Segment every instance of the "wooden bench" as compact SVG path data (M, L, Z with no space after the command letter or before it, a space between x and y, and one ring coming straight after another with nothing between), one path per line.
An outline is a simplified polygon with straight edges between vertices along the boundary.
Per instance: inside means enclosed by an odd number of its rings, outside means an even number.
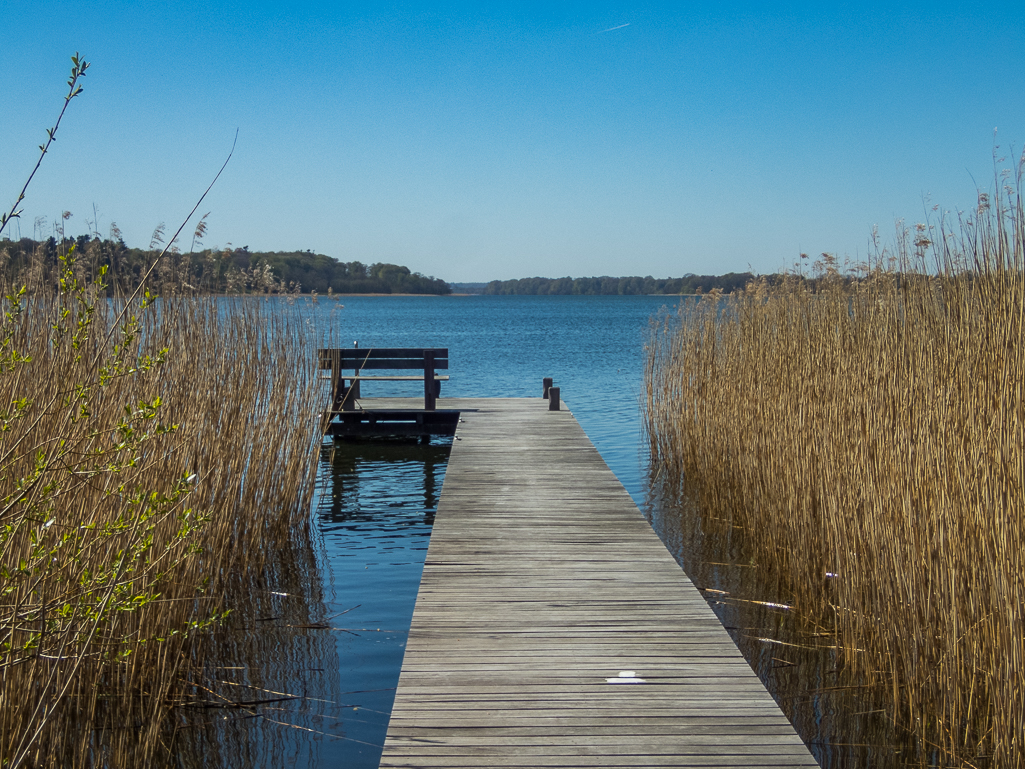
M332 393L329 412L356 411L356 400L361 397L359 384L364 381L422 381L424 385L424 410L434 411L440 391L441 382L449 379L448 375L437 375L436 370L448 370L448 348L354 348L350 349L319 349L319 370L330 370L331 389ZM365 375L363 371L414 371L420 372L415 374Z

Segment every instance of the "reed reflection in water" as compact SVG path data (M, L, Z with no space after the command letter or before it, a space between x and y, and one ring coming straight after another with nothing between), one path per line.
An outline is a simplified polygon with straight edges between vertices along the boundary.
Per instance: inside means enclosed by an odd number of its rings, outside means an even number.
M271 555L268 580L249 580L252 600L238 602L248 613L235 615L227 627L212 640L203 671L196 671L195 697L178 708L175 760L181 767L378 767L451 442L449 438L432 438L429 445L407 440L339 442L322 448L311 532L297 532L293 542Z
M914 742L897 733L882 708L882 700L838 665L833 634L824 630L797 621L786 586L779 581L772 569L756 560L752 532L704 514L678 483L651 478L643 511L657 534L700 590L749 663L824 769L856 769L932 765L936 757L920 755Z
M327 735L337 734L343 704L339 658L329 627L330 620L323 596L319 547L309 530L295 532L294 538L269 556L264 578L243 576L236 589L246 592L243 600L229 601L235 608L229 622L207 643L202 668L190 671L192 696L176 708L175 762L182 767L315 767L321 764L320 746Z

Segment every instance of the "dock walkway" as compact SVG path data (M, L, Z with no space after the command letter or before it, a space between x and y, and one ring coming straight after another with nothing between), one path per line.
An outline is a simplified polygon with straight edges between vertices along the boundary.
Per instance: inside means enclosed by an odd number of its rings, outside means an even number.
M815 767L815 761L699 593L668 552L568 410L549 411L543 399L443 399L437 406L461 411L429 547L380 767Z

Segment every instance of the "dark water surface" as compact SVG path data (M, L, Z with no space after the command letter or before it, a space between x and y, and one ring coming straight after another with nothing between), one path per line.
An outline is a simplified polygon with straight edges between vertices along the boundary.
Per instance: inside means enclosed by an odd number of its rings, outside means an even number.
M357 709L342 714L343 732L326 738L321 758L326 766L376 767L379 761L435 513L451 439L432 439L429 446L410 441L342 442L324 449L315 519L324 544L325 606L333 627L344 627L350 630L333 632L341 674L348 694L345 700Z
M449 348L451 380L442 386L442 397L540 397L543 377L550 376L595 446L706 597L822 764L829 767L898 766L904 763L892 747L894 738L875 704L837 675L836 657L827 640L793 624L787 610L765 604L787 604L786 592L750 562L742 538L702 521L694 507L658 487L648 492L648 459L642 438L640 396L650 319L675 300L671 297L346 297L320 300L312 310L318 333L331 335L333 346ZM313 513L314 552L285 554L245 638L232 642L237 665L220 673L227 686L247 685L250 698L254 692L284 692L293 698L206 722L212 747L202 765L252 766L377 767L446 463L449 439L435 439L425 446L414 440L324 442ZM416 383L364 383L364 396L422 394Z

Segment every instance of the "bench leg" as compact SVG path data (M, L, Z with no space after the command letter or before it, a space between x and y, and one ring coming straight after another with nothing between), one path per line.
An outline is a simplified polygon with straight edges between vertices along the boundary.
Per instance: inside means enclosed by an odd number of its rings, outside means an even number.
M361 383L357 380L351 381L351 383L346 392L346 399L342 410L352 411L356 411L356 402L361 396ZM358 370L355 375L359 374Z
M437 394L436 387L439 383L435 382L434 357L433 351L424 353L424 394L425 410L430 411L436 410L436 404Z
M345 386L345 378L339 378L339 382L333 398L333 410L338 411L356 411L356 400L360 397L359 382L354 382L348 387Z
M345 382L337 350L332 350L333 358L331 372L331 391L330 410L337 411L341 409L346 393Z

